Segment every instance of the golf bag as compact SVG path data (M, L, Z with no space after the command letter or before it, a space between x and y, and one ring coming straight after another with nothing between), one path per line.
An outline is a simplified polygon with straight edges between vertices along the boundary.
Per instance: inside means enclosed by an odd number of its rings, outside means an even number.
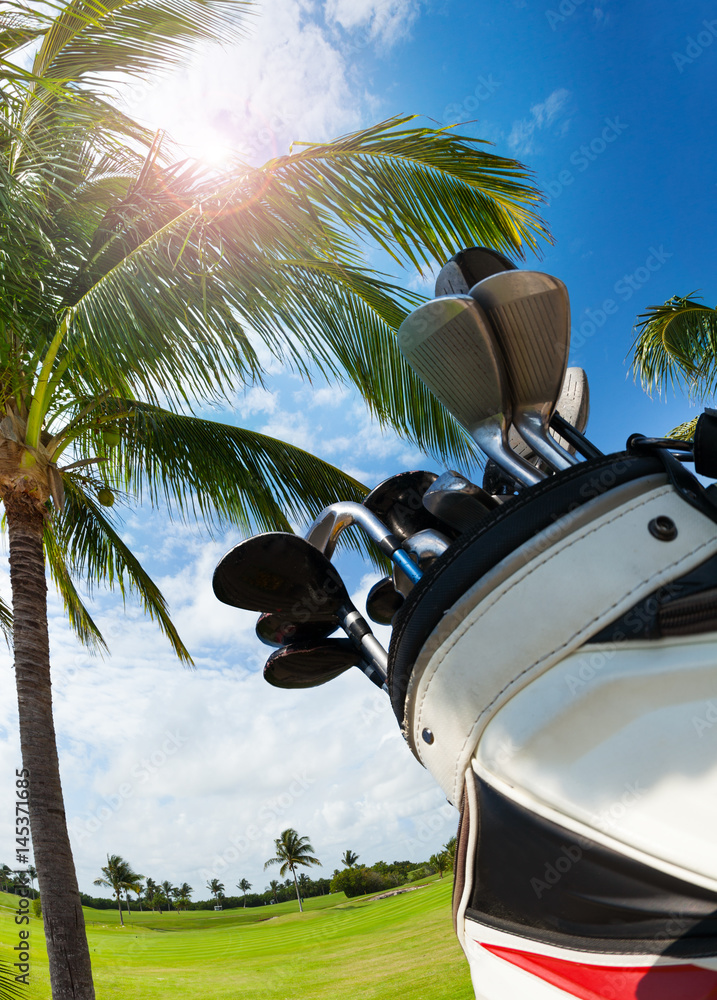
M388 663L392 706L411 748L460 811L453 915L479 1000L547 1000L573 996L587 1000L704 1000L717 997L717 507L708 491L669 452L657 450L596 458L548 479L491 513L473 532L460 536L423 576L395 618Z

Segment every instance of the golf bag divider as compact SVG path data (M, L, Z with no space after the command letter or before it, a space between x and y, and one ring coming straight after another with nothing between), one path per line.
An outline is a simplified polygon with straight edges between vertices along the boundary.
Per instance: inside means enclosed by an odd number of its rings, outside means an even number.
M717 552L717 528L710 520L682 500L668 484L632 498L559 539L549 530L513 553L506 563L501 581L488 592L482 579L448 610L420 654L408 685L404 731L412 750L438 781L450 801L459 805L465 773L482 732L497 711L527 685L581 647L591 636L660 586L682 576ZM647 526L658 517L669 517L677 528L675 538L666 543L654 537ZM422 737L425 730L433 735L429 742Z
M639 482L653 476L661 477L657 482L666 482L666 470L658 457L619 453L586 462L553 476L530 488L489 514L474 531L460 536L445 554L437 559L410 593L394 620L389 655L389 689L393 708L399 723L403 722L406 691L413 667L428 637L450 607L476 582L526 542L549 529L557 535L578 523L579 508L605 497L621 487L634 482L638 491L648 488Z

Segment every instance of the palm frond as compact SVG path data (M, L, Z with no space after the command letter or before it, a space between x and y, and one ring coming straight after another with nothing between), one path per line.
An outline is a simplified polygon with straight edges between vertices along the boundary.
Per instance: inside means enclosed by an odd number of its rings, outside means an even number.
M185 663L191 664L192 660L171 620L165 598L131 551L122 540L111 522L91 496L89 491L83 489L75 474L64 473L63 478L66 500L64 512L53 519L54 532L70 572L82 578L90 588L99 583L104 583L112 589L117 587L124 597L131 592L138 597L145 611L159 626L170 642L177 656Z
M639 316L635 327L636 335L633 345L633 371L647 390L660 392L670 386L684 388L692 398L702 398L713 393L717 384L717 310L706 306L695 298L674 296L662 305L650 306L646 312Z
M668 432L667 437L683 441L693 441L695 433L698 416L688 421L682 423Z
M249 0L117 0L70 0L46 33L32 69L40 76L85 83L107 82L107 74L120 73L143 77L186 63L198 41L232 44L242 39L245 19L253 6Z
M60 593L71 626L82 643L95 651L108 649L99 629L79 596L67 567L61 547L57 541L52 526L47 524L44 534L44 549L51 575Z

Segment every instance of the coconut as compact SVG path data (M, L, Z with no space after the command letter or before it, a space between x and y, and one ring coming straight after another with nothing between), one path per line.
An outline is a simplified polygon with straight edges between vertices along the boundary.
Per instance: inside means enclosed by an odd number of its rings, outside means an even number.
M105 487L99 490L98 495L98 500L100 504L106 507L110 507L114 505L115 501L114 493L110 489Z

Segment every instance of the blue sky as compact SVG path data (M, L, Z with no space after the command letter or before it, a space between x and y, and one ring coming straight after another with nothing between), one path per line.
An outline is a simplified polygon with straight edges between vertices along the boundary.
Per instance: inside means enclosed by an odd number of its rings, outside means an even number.
M717 69L717 20L709 3L560 1L501 0L448 3L402 0L265 0L246 43L234 51L206 50L172 80L135 84L125 100L132 113L172 132L190 153L212 156L231 143L256 163L287 150L292 139L322 140L396 114L415 112L495 144L495 151L526 163L550 198L543 211L556 242L526 264L559 276L570 291L573 325L572 363L587 369L593 405L588 433L603 450L618 450L633 431L661 434L694 413L680 396L651 401L633 381L626 363L636 316L650 304L699 289L710 305L717 300L712 244L715 229L714 98ZM95 611L110 640L112 657L93 662L69 634L54 595L51 604L56 713L67 806L81 887L88 892L106 853L121 853L144 875L192 884L201 898L205 880L218 875L230 888L244 876L259 890L269 882L261 867L281 829L290 825L309 836L329 875L347 847L365 860L427 857L454 833L457 816L404 745L387 703L357 672L311 692L277 692L259 677L266 651L253 637L253 615L227 612L210 594L211 569L237 535L209 541L198 527L168 524L161 511L127 512L123 532L161 584L198 666L193 674L177 666L159 632L130 605L126 616L116 600L97 593ZM371 485L403 469L441 466L371 423L352 391L319 381L308 387L274 366L266 390L238 391L221 417L300 443ZM11 672L3 669L0 707L0 775L6 789L19 762ZM389 260L367 248L370 265L392 272L405 285L431 294L432 274L397 273ZM377 576L355 559L339 560L358 603ZM0 861L13 856L10 822L0 818Z

